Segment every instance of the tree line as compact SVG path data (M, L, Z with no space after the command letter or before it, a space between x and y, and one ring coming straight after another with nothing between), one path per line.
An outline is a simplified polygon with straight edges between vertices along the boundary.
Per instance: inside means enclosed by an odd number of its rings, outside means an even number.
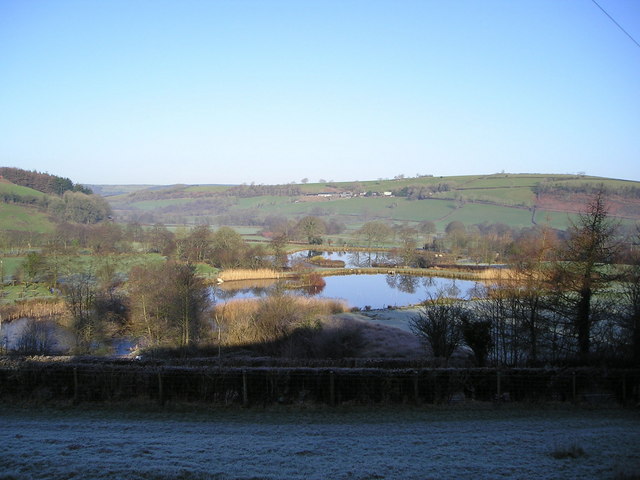
M444 292L426 301L419 315L412 320L412 328L434 354L446 362L460 345L465 345L472 350L479 365L491 364L514 366L555 364L569 362L583 364L606 362L640 362L640 252L637 248L640 238L638 233L631 248L625 248L616 232L616 225L608 217L603 193L599 191L560 242L548 229L520 240L511 258L510 269L500 278L481 287L477 301L465 302Z
M607 196L616 195L627 198L640 199L640 188L633 186L617 186L614 188L602 184L583 182L585 183L547 182L540 182L534 188L534 193L538 194L583 194L592 196L601 192Z
M0 167L0 176L15 184L27 187L51 195L63 195L66 191L80 192L86 194L92 194L92 190L79 184L74 184L71 180L67 178L36 171L32 171L11 167Z

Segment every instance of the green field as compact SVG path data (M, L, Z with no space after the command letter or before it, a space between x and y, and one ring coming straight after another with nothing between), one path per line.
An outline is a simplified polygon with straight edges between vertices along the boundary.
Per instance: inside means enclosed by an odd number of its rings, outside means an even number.
M9 230L42 233L47 233L54 230L54 225L50 220L46 214L34 207L18 204L12 204L0 203L0 230Z
M213 185L175 185L108 198L116 215L151 214L156 221L167 223L215 223L218 215L230 215L233 223L243 223L235 218L245 218L260 221L271 215L281 215L295 220L307 215L316 215L326 220L333 219L343 222L350 231L367 221L381 220L389 223L435 221L440 231L451 221L457 220L469 225L485 223L503 223L513 227L534 226L529 208L535 206L537 185L558 185L575 186L603 184L610 189L640 188L640 182L572 175L516 174L501 173L489 175L473 175L442 177L423 176L419 177L346 182L307 183L292 186L303 194L296 196L265 195L250 197L219 196L231 186ZM564 229L568 224L567 213L536 211L535 223L545 223L547 218L549 225ZM429 199L413 200L400 196L383 196L384 192L401 192L404 187L420 187L429 194ZM211 208L199 200L220 198L221 206L211 203ZM640 220L640 207L636 217L632 215L624 224ZM320 193L334 193L332 197L309 197ZM368 192L367 196L348 196L355 192ZM176 207L167 213L166 207ZM347 197L340 197L338 193L345 193Z
M170 206L176 206L178 205L183 206L197 201L197 199L187 198L167 198L169 199L149 200L145 200L131 203L130 206L136 209L144 211L150 211L155 209L164 208Z
M91 255L68 255L48 256L49 262L55 263L61 271L70 270L94 273L106 265L113 267L114 273L125 277L133 267L137 266L163 262L165 257L155 253L141 253L139 254L116 254L99 256ZM25 259L25 256L0 256L0 265L5 281L9 281L18 271Z
M470 225L482 223L481 219L487 219L487 223L501 223L518 228L532 226L531 217L531 213L528 209L513 208L491 205L467 204L462 207L452 212L451 215L441 221L439 226L442 228L452 221L458 221L462 222L466 225Z
M0 278L0 283L3 283L5 279L9 279L15 274L17 270L24 260L24 257L15 257L0 257L0 275L4 278Z
M46 198L46 194L36 190L4 181L0 181L0 196L6 194L13 194L25 197L34 197L40 199Z

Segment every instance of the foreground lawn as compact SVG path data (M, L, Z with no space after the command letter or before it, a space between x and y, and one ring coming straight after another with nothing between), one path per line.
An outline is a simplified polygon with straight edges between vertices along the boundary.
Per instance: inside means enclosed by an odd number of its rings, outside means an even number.
M70 478L121 479L429 479L527 478L548 479L630 479L640 472L640 417L638 412L619 409L597 410L483 406L471 409L355 409L281 410L277 409L188 411L124 412L119 410L27 409L0 406L0 477L7 479L66 479Z

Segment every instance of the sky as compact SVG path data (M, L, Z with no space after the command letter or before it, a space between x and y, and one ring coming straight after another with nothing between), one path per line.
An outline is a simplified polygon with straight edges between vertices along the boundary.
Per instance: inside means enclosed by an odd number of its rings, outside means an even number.
M510 173L579 173L640 181L640 48L590 0L147 0L0 0L0 164L59 175L84 184L268 184L297 182L373 180L398 176ZM640 43L640 0L598 0L598 4L635 40Z

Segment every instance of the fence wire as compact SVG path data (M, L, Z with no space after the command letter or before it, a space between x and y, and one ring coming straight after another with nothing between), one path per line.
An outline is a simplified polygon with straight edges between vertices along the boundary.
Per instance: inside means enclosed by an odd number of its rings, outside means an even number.
M260 405L305 403L335 405L354 404L451 404L465 402L569 402L638 404L640 397L640 369L438 369L432 368L410 369L262 367L239 368L204 366L157 366L81 364L59 362L47 363L0 365L0 398L20 400L45 401L62 400L76 402L113 402L134 400L162 404L174 402L193 402L220 405Z

